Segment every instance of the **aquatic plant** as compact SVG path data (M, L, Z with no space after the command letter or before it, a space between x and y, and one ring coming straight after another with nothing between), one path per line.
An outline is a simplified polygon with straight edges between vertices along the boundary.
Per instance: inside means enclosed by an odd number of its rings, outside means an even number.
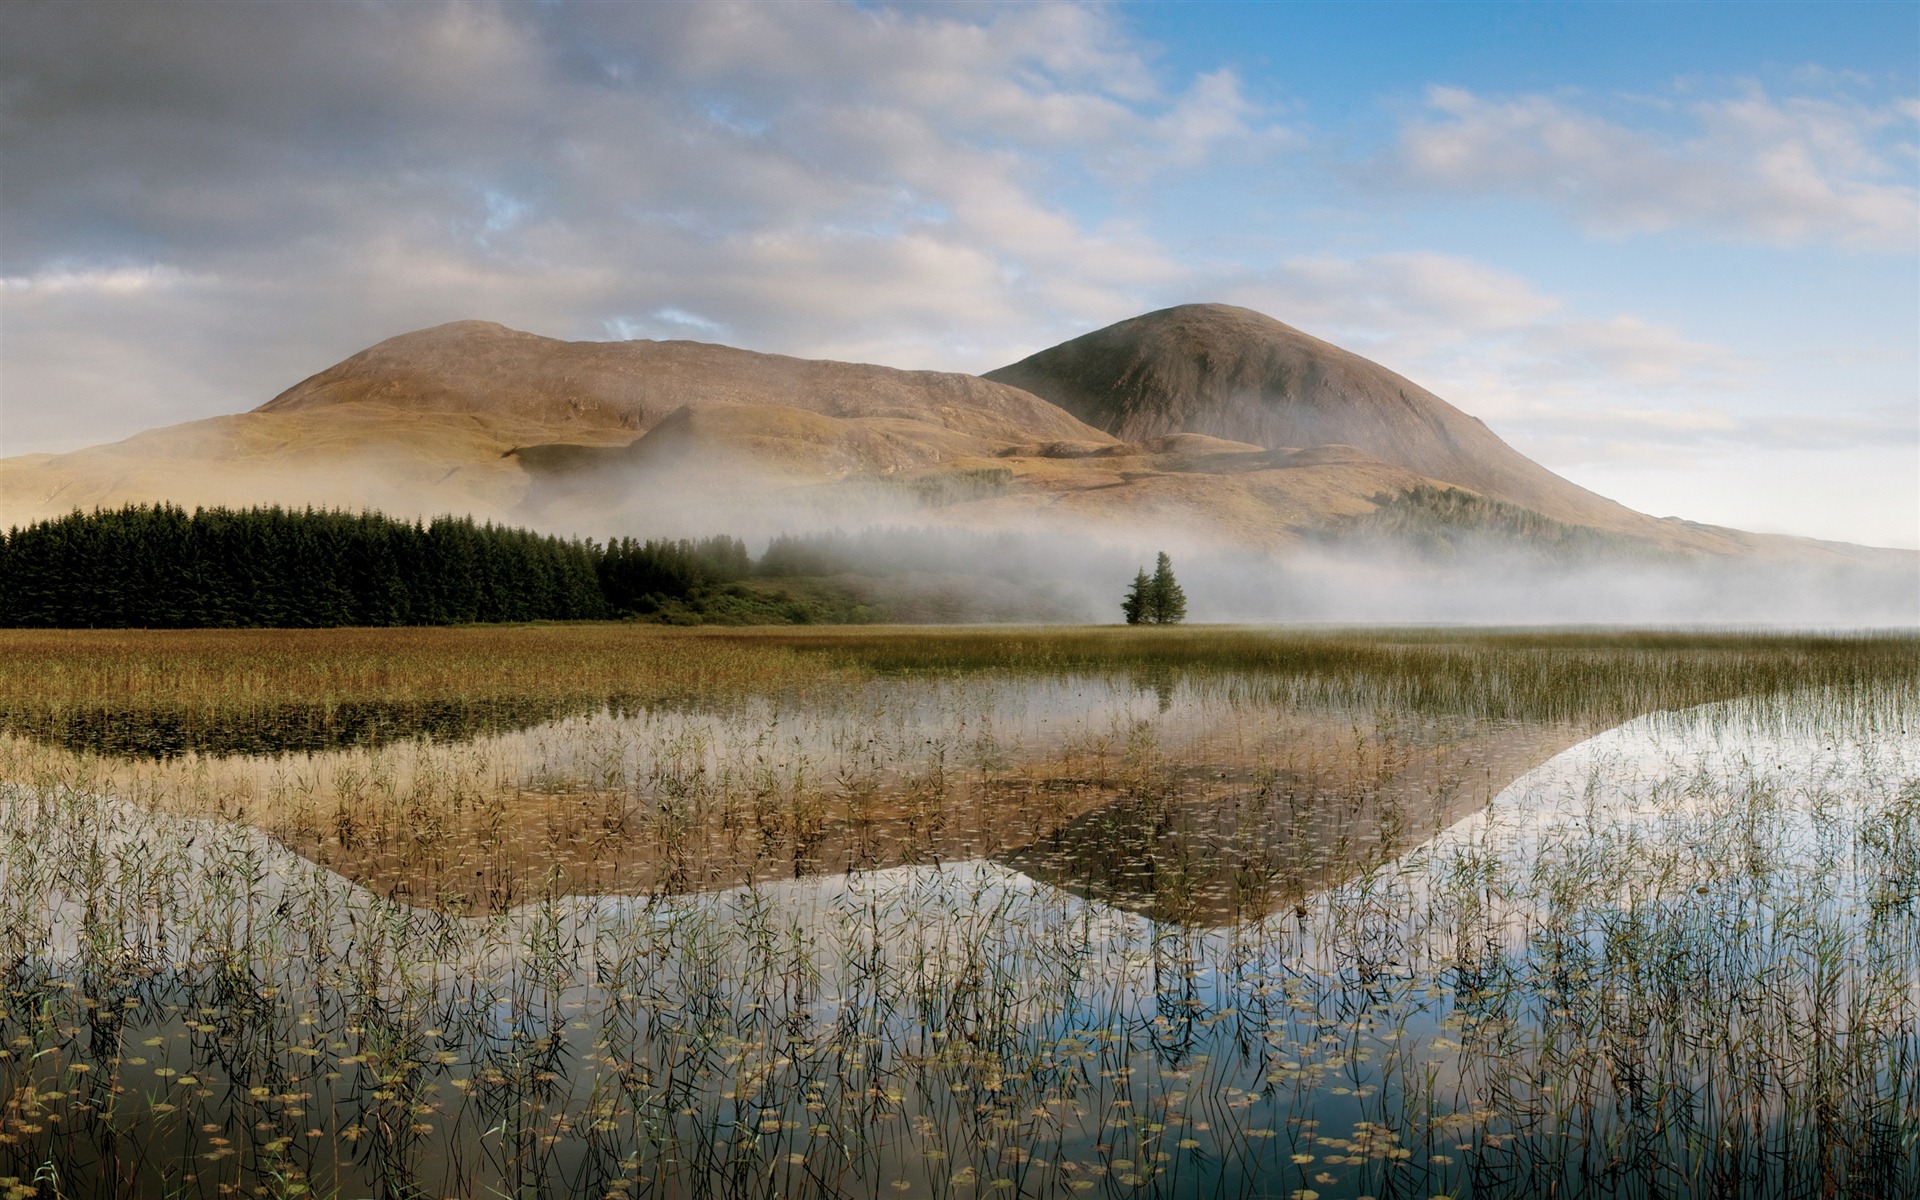
M360 634L199 662L157 637L145 663L79 657L51 697L156 711L165 661L217 712L225 683L262 702L306 679L362 700L498 683L489 645L528 666L532 698L580 696L529 647L550 647L613 697L658 663L651 692L463 741L408 734L277 754L104 755L20 731L0 747L0 1176L57 1195L1057 1195L1904 1195L1920 1183L1920 909L1920 707L1912 640L1412 632L1370 648L1353 636L1162 630L1154 637L989 631L915 642L890 632L772 638L532 629L409 644L411 679L375 671L382 641Z

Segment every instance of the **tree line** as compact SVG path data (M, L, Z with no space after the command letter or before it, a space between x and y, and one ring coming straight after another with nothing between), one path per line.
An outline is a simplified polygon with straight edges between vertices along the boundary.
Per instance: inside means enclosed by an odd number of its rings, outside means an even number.
M292 627L420 625L607 618L654 611L665 599L679 599L744 575L751 566L744 544L730 537L693 541L615 539L604 545L455 517L412 523L379 515L266 507L185 509L162 504L72 514L12 529L0 541L0 625L15 627Z
M1026 576L1039 567L1007 539L938 531L890 530L777 537L756 563L738 538L724 536L695 540L614 538L603 544L448 516L426 522L398 520L380 514L275 507L185 509L160 503L73 513L0 533L0 627L151 628L398 626L636 617L675 623L791 623L869 621L885 616L833 581L850 575L923 571ZM1163 554L1153 577L1142 571L1124 607L1128 622L1169 623L1184 617L1185 600Z

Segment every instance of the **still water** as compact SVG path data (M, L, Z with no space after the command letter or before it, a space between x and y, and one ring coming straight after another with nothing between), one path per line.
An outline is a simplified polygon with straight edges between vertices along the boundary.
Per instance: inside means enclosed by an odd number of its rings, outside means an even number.
M1920 735L1904 705L1811 695L1650 714L1583 738L1568 729L1458 728L1353 713L1300 715L1228 688L1062 681L957 691L942 685L848 697L839 712L573 713L468 739L518 781L600 779L661 829L662 797L687 804L692 829L761 773L786 791L823 764L876 763L833 795L874 798L876 836L863 842L843 803L805 853L726 858L616 894L582 895L561 872L536 896L492 908L400 900L338 842L271 837L242 820L174 815L102 791L16 786L0 797L0 960L10 965L0 1023L0 1187L72 1196L1110 1196L1907 1195L1920 1174ZM940 814L966 836L913 832L888 805L927 780L930 756L952 772Z

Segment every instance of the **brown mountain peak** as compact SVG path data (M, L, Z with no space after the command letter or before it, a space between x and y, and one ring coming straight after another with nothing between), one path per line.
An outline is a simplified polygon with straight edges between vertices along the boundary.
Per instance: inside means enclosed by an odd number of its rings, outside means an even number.
M1424 476L1522 504L1562 520L1638 530L1648 519L1575 485L1522 456L1477 420L1404 377L1376 363L1250 309L1222 304L1188 304L1144 314L1087 334L986 374L988 378L1035 393L1114 436L1133 442L1177 432L1199 433L1274 448L1345 444Z

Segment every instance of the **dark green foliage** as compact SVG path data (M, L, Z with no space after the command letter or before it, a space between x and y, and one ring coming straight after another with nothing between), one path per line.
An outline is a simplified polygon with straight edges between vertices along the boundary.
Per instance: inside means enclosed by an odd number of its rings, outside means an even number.
M1662 551L1639 541L1586 526L1561 522L1522 506L1457 489L1422 484L1398 495L1384 493L1371 497L1377 508L1369 513L1337 519L1320 530L1320 540L1336 543L1386 546L1434 562L1448 562L1470 554L1493 552L1527 556L1554 562L1588 562L1602 560L1640 560L1663 557Z
M722 536L699 541L650 540L643 543L627 537L610 541L598 559L598 581L611 611L622 614L649 615L660 611L671 602L702 594L744 578L752 567L745 544L734 538Z
M1147 617L1154 624L1174 624L1183 621L1186 614L1186 598L1183 590L1174 578L1169 557L1165 552L1159 552L1148 596Z
M0 625L34 627L273 627L378 626L598 618L608 613L596 570L602 553L593 545L448 516L421 525L373 514L272 508L184 510L168 504L72 514L10 531L0 549Z
M1146 621L1152 588L1152 580L1143 567L1137 574L1121 606L1127 624L1132 625L1140 624Z
M770 585L747 580L756 571L745 545L736 538L721 536L699 541L637 541L622 538L609 543L600 560L600 581L609 606L614 614L674 625L727 625L863 623L878 619L878 613L841 593ZM771 554L762 558L762 573Z
M1183 621L1186 613L1186 598L1172 571L1169 556L1162 551L1157 557L1156 567L1151 577L1143 568L1138 573L1121 605L1127 624L1175 624Z
M844 624L870 624L882 619L882 612L824 581L791 579L776 585L766 581L749 581L699 590L680 597L660 597L655 607L639 615L643 620L672 625L717 625L728 626Z
M795 624L872 622L881 614L839 590L750 582L754 565L743 542L725 536L696 541L613 539L605 547L447 516L423 525L367 514L273 508L185 510L160 504L80 513L16 529L0 539L0 626L56 628L320 627L426 625L629 617L671 624Z

